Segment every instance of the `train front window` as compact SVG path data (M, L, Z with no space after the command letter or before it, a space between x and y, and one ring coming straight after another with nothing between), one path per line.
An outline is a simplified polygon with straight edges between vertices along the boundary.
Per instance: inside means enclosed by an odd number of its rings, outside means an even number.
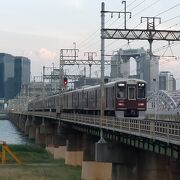
M117 86L117 98L124 99L126 95L126 84L124 83L118 83Z
M138 83L138 98L140 99L145 98L146 92L145 88L145 84L143 83Z
M136 99L136 95L135 86L128 86L128 99L131 100L135 100Z

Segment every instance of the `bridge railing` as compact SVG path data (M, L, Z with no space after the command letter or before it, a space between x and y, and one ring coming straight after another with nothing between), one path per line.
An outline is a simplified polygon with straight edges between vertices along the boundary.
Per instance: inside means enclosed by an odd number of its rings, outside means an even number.
M61 114L60 117L57 117L55 112L27 112L27 115L42 116L47 117L51 119L55 119L69 122L79 124L84 124L84 125L96 127L124 133L151 138L155 140L158 140L166 142L180 145L180 122L176 121L168 121L143 119L119 118L107 116L104 116L101 120L99 116L92 115L88 115L64 113Z
M88 125L92 126L101 127L105 129L110 129L114 131L117 131L125 133L132 134L139 136L142 136L163 141L165 142L179 144L180 146L180 140L179 142L180 136L180 122L162 121L161 119L160 121L156 120L145 120L135 119L121 118L109 117L105 117L101 119L97 116L91 116L75 114L62 114L60 118L69 121Z

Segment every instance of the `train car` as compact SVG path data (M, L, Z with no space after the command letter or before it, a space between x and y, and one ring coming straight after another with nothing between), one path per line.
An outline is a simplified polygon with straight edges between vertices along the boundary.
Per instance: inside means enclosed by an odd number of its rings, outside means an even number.
M146 109L146 82L142 80L138 79L121 79L116 81L115 81L105 84L104 109L104 114L108 116L127 117L143 117L145 113ZM93 114L97 115L100 114L101 96L100 89L100 85L95 85L97 86L92 86L81 88L83 89L74 90L69 92L65 92L63 95L63 111L69 113Z
M118 80L111 82L105 84L104 105L104 113L106 116L127 117L143 117L145 113L146 109L146 82L142 80L138 79L118 79ZM88 114L100 115L101 99L100 84L95 86L83 87L83 88L65 92L59 98L59 95L49 97L44 100L44 106L42 107L43 102L37 101L35 104L33 101L33 106L31 105L34 109L41 108L40 110L44 109L46 111L54 111L59 112L59 107L60 100L62 107L61 112L71 113Z
M116 116L133 117L144 117L147 105L146 94L146 82L142 80L136 79L128 79L125 81L121 81L116 83Z

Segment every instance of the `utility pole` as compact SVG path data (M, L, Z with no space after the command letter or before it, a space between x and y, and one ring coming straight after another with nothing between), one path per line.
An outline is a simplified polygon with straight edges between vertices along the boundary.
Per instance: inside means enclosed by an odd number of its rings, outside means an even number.
M59 113L61 113L62 109L62 95L64 91L65 88L63 83L64 75L64 69L65 61L66 59L70 60L68 59L74 59L71 61L76 62L77 57L78 57L77 53L79 52L79 49L76 49L76 43L73 43L74 47L73 49L61 49L60 51L60 55L59 70ZM67 54L70 53L70 55Z
M45 73L45 66L43 66L43 78L42 76L43 80L43 109L44 111L45 103L45 77L44 79Z
M105 41L103 37L102 39L103 35L103 30L105 27L105 4L106 3L102 2L101 7L101 79L100 83L101 91L101 103L100 114L101 112L100 117L100 139L99 141L103 143L104 142L105 142L104 138L103 137L103 133L102 124L104 116L104 108L105 104L103 103L105 103L104 98L104 62L105 46Z
M127 12L126 9L126 1L122 1L122 4L124 4L124 12L121 13L124 13L124 29L126 29L126 15L129 14L130 14L130 19L131 17L131 12Z
M149 45L150 51L149 49L150 62L152 62L153 58L152 46L153 40L152 35L152 31L156 30L155 29L155 24L156 20L160 21L158 22L161 23L161 18L159 17L141 17L141 24L144 18L147 22L147 29L149 32L149 40L148 38ZM153 83L154 79L155 79L157 79L157 77L153 77L155 78L153 79L149 79L151 80L149 81ZM152 67L150 65L150 73L152 74L153 72L151 71ZM151 89L150 86L149 88ZM155 106L156 108L156 103Z
M92 65L91 61L95 60L94 59L94 56L97 56L97 53L95 52L86 52L83 54L88 56L88 59L90 71L89 77L91 78L91 69Z
M45 109L45 77L44 79L45 71L45 66L43 66L43 110L42 110L44 113ZM44 121L44 117L42 117L42 125L44 126L45 125Z
M130 18L131 16L131 12L126 12L126 2L122 1L124 2L121 2L125 4L125 10L124 12L118 11L105 11L105 4L106 3L102 2L101 7L101 85L100 83L101 91L101 107L100 112L101 112L100 116L101 120L100 125L100 141L98 142L104 142L102 126L102 122L104 117L104 110L105 106L104 95L104 69L105 59L104 61L105 53L105 40L104 36L105 22L105 15L106 13L110 13L112 18L113 16L113 14L118 14L119 19L120 17L121 16L119 15L124 14L124 27L126 30L126 14L130 14Z
M45 89L49 91L45 91L49 93L48 94L51 93L49 94L53 94L52 90L54 90L52 88L53 80L57 78L54 74L54 63L52 63L52 66L48 67L43 66L43 77L44 81L47 80L49 80L50 84L50 88L48 85L48 89Z
M59 71L59 114L61 114L62 110L62 100L63 86L63 78L64 74L63 69L63 62L64 64L63 59L63 49L61 49L60 52L60 56Z
M150 46L150 53L149 51L150 56L150 60L152 60L152 54L153 56L152 49L152 42L153 44L152 31L156 30L155 29L155 21L158 20L159 20L160 25L161 23L161 18L159 17L141 17L141 24L144 18L145 20L146 18L147 24L147 30L149 30L149 37L148 41Z
M53 93L53 88L54 80L53 82L54 78L54 63L52 63L52 67L51 78L51 92L53 95L52 91Z

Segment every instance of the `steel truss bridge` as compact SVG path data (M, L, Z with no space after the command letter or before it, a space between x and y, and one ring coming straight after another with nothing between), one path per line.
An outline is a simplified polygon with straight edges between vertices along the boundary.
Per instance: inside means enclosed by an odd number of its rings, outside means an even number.
M147 113L151 114L168 115L177 116L177 118L180 114L180 91L168 91L161 90L154 92L150 93L147 99L148 103L148 109Z

